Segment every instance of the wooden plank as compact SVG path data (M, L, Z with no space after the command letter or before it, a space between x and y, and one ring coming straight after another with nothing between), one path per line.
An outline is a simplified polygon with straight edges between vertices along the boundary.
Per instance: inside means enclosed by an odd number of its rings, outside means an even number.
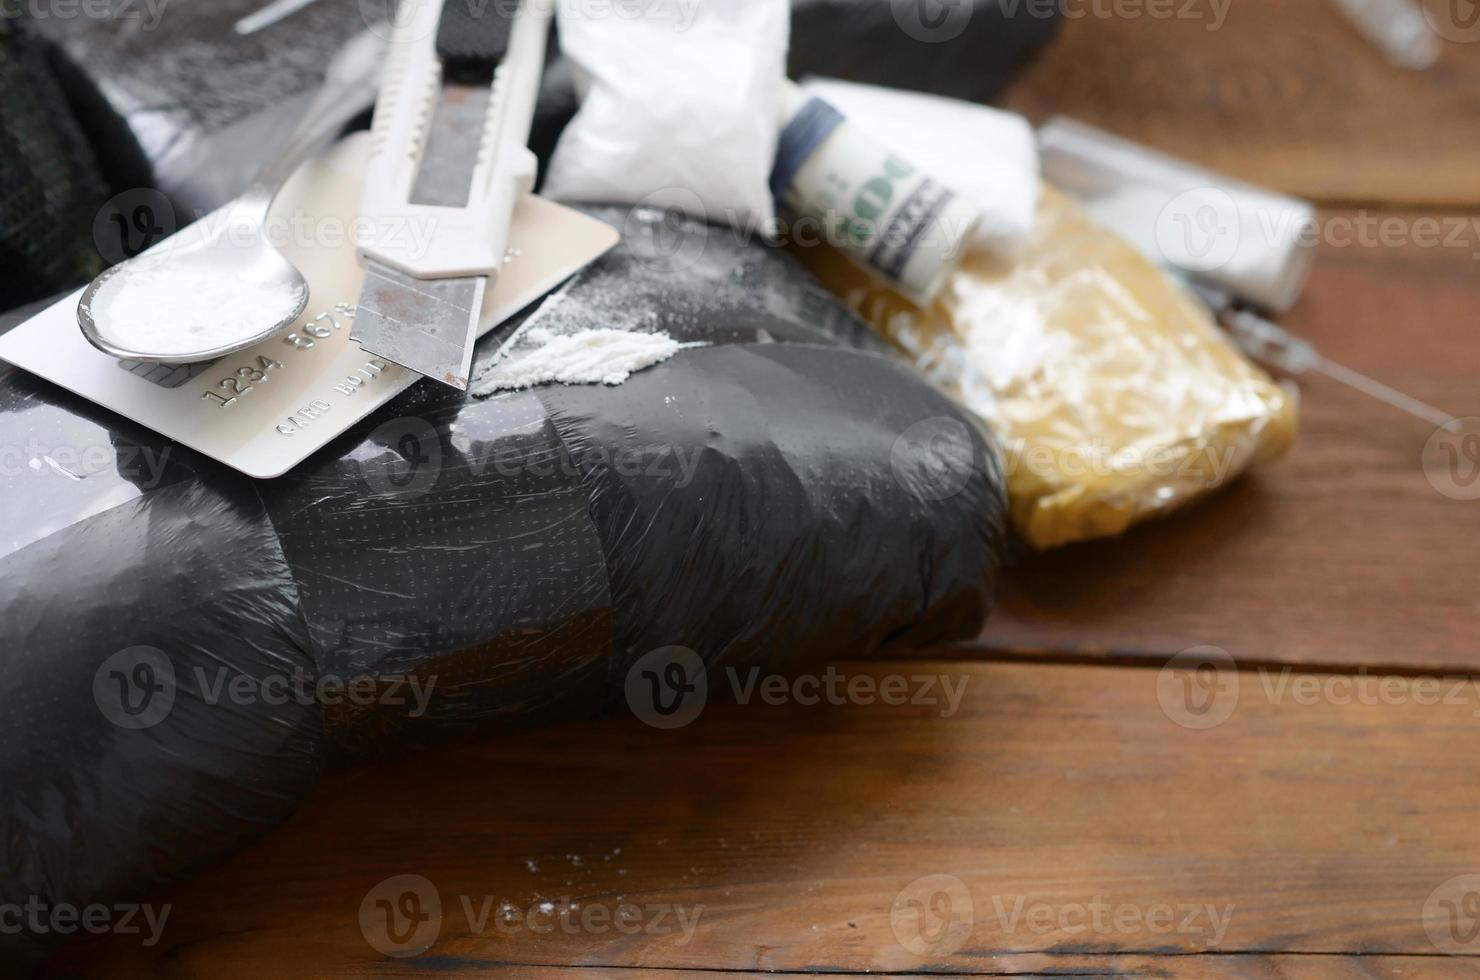
M1195 645L1220 645L1239 660L1466 672L1480 667L1480 554L1466 543L1480 540L1480 500L1455 498L1478 490L1480 457L1459 461L1467 470L1457 482L1423 462L1434 428L1327 379L1303 377L1302 434L1290 456L1178 515L1143 526L1125 537L1031 557L1006 577L999 604L982 643L1000 653L1070 652L1073 656L1161 658ZM1329 357L1380 379L1459 416L1480 416L1480 334L1473 325L1480 298L1480 228L1466 223L1465 245L1426 247L1422 214L1323 212L1322 223L1333 242L1372 241L1388 226L1392 247L1332 244L1321 249L1306 297L1282 322L1318 345Z
M1102 957L1128 957L1122 975L1178 976L1188 954L1247 955L1203 976L1366 976L1311 966L1313 956L1354 956L1365 969L1394 956L1392 976L1473 973L1480 942L1463 930L1446 939L1443 901L1469 910L1466 874L1480 872L1480 842L1472 821L1480 801L1480 694L1470 687L1435 705L1402 680L1376 701L1342 699L1334 688L1301 697L1292 680L1243 673L1231 704L1228 675L1218 680L1225 721L1202 731L1183 727L1180 678L1141 668L908 661L841 665L845 677L907 678L911 704L711 703L689 728L663 733L625 716L404 760L333 780L290 825L241 858L155 901L173 905L161 943L147 950L132 936L75 948L55 966L87 976L362 976L491 970L505 964L758 971L1052 973ZM409 913L434 907L421 883L384 882L398 875L421 875L442 904L431 947L404 962L376 952L392 921L416 944ZM617 914L632 904L645 931L621 935L607 919L539 932L541 903ZM912 678L937 675L965 688L955 713L924 698ZM1282 957L1287 973L1267 973L1259 957ZM507 930L492 918L504 902L513 910Z
M936 980L943 976L975 976L1012 977L1021 980L1061 980L1065 977L1079 977L1174 980L1369 980L1463 980L1480 976L1480 966L1472 961L1423 957L1265 956L1038 956L1005 957L970 971L951 973L888 974L901 980ZM693 971L660 969L610 970L574 967L503 967L493 970L456 971L459 977L518 978L525 980L612 980L614 974L626 980L683 980L694 977ZM700 975L708 980L760 980L777 974L751 971L705 971ZM376 972L377 977L396 976L425 978L426 971ZM827 974L840 980L862 980L875 974Z
M1064 22L1061 36L1006 94L1004 105L1038 120L1055 113L1072 116L1240 177L1324 202L1399 202L1470 207L1480 204L1480 128L1472 124L1480 110L1480 44L1445 41L1439 66L1425 73L1395 69L1343 19L1333 3L1302 0L1177 0L1167 3L1132 0L1066 0L1062 6L1078 15ZM1459 9L1447 0L1428 0L1438 18ZM1152 16L1157 7L1174 15Z
M1381 980L1463 980L1480 976L1480 966L1470 961L1421 957L1271 956L1070 956L1015 956L969 972L888 974L896 980L933 980L953 976L1013 977L1019 980L1061 980L1066 977L1080 977L1173 980ZM443 971L467 980L609 980L694 980L696 975L704 980L764 980L778 975L771 972L722 970L702 971L655 968L626 968L558 967L503 964L495 968L469 967ZM379 978L426 978L428 970L381 964L370 975ZM827 973L837 980L862 980L877 974ZM282 977L297 976L290 969L275 975Z
M1420 957L1263 956L1202 956L1174 957L1116 956L1024 956L1011 958L965 973L890 974L903 980L928 980L945 976L998 976L1032 980L1060 980L1065 977L1131 978L1160 978L1174 980L1348 980L1359 978L1366 980L1461 980L1480 976L1480 966L1472 962ZM530 980L611 980L612 972L593 969L540 967L498 971L498 977L518 976ZM694 975L688 971L641 969L619 973L624 980L680 980ZM705 972L702 976L716 980L759 980L776 974L732 971ZM859 980L872 974L826 974L844 980ZM423 977L425 973L407 973L401 975ZM480 975L494 977L492 971Z

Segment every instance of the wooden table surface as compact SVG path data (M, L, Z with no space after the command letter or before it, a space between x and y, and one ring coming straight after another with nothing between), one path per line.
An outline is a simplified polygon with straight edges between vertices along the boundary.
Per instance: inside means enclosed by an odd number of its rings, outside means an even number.
M543 980L749 976L763 972L1226 978L1480 977L1480 682L1468 679L1480 661L1480 502L1462 500L1470 484L1424 460L1430 428L1330 382L1306 380L1303 435L1293 454L1208 502L1121 539L1034 557L1012 572L990 626L976 644L836 665L847 676L935 678L961 695L960 705L712 705L679 735L622 716L412 759L334 778L286 828L236 860L162 896L172 914L157 946L122 937L71 948L56 966L89 977L531 976ZM1212 0L1177 0L1188 16L1096 16L1091 2L1004 101L1035 118L1064 112L1229 172L1319 201L1328 230L1396 218L1386 243L1323 244L1307 296L1285 322L1342 360L1461 416L1480 416L1480 43L1446 43L1440 66L1422 75L1392 69L1321 0L1237 0L1214 31ZM1227 651L1225 665L1197 673L1168 658L1202 645ZM382 926L386 909L431 915L406 924L408 946ZM1441 221L1450 245L1421 241L1419 220Z

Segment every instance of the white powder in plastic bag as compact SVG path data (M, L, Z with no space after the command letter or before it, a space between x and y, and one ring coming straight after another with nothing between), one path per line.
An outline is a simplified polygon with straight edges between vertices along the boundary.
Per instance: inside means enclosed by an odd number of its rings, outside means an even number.
M768 185L775 154L790 24L788 0L655 0L642 6L640 15L608 5L561 3L557 8L560 47L571 61L584 101L561 137L546 174L543 192L558 201L642 204L677 209L698 219L729 224L750 232L767 232L774 222L774 205Z

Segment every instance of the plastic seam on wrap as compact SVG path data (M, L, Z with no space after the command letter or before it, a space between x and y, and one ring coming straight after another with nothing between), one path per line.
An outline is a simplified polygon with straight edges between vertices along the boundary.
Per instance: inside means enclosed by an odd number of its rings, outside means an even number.
M615 614L615 604L613 600L613 585L611 565L611 555L606 547L591 509L595 496L592 488L587 485L588 477L585 473L578 473L576 478L580 487L587 491L586 502L583 509L590 530L601 547L601 572L604 593L608 601L608 606ZM578 458L574 449L555 423L555 417L549 405L541 395L541 388L546 386L538 386L529 390L533 397L538 400L544 411L552 432L566 458L574 461ZM615 644L615 635L613 635L613 647Z
M304 652L313 660L322 676L325 660L325 652L320 645L309 622L303 599L302 583L284 548L282 535L271 507L255 481L249 481L277 545L277 549L292 585L292 599L304 637L310 648Z
M571 479L568 452L542 402L526 391L482 401L479 413L463 415L467 400L418 385L360 426L358 445L345 457L322 453L274 485L268 507L275 515L324 671L334 677L373 677L381 685L412 677L427 685L428 701L414 707L404 703L337 707L325 716L332 748L345 760L415 741L422 721L471 733L503 714L529 708L531 703L489 700L479 689L517 689L507 675L542 659L547 682L551 672L590 670L608 654L612 607L606 559L580 483ZM352 498L328 523L318 511L320 503ZM539 705L558 705L564 691L531 691ZM400 524L416 527L409 538L395 533ZM378 536L398 544L387 554ZM532 653L542 645L555 644L550 654Z

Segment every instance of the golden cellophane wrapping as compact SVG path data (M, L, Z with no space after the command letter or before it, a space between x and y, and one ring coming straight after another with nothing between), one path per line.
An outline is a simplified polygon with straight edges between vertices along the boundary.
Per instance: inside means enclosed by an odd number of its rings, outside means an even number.
M979 415L999 439L1005 458L1012 515L1017 529L1031 546L1042 549L1122 532L1138 521L1173 510L1228 482L1252 464L1280 456L1292 445L1297 427L1298 399L1293 389L1280 387L1232 346L1203 307L1132 247L1094 223L1078 204L1045 187L1032 238L1012 260L981 252L967 256L931 308L919 308L825 245L794 250L824 283L915 360L928 377Z

